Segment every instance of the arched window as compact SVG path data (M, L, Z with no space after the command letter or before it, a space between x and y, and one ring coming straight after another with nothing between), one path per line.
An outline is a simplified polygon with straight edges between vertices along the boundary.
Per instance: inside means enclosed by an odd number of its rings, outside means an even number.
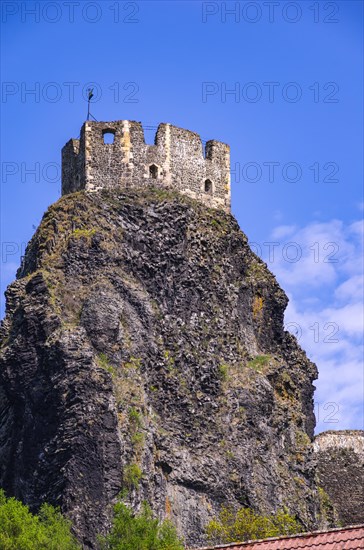
M208 194L212 195L213 189L212 181L210 179L206 179L204 183L204 192Z
M158 167L154 164L153 164L149 166L149 174L150 178L155 179L159 178L158 177Z
M103 131L103 134L104 144L113 144L114 142L115 134L113 131L105 130L107 131Z

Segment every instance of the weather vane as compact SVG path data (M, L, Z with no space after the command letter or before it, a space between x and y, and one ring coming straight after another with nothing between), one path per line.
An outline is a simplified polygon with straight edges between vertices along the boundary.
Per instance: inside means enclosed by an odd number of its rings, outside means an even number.
M87 120L91 119L90 118L90 116L93 120L97 121L95 117L90 113L90 103L93 96L94 98L93 89L94 88L89 88L87 89L88 95L88 105Z

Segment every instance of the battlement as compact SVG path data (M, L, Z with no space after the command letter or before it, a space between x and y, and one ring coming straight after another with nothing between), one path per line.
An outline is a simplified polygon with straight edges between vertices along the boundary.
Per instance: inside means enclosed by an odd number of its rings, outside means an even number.
M84 189L91 192L104 188L124 187L132 188L150 185L174 189L204 203L209 206L223 209L230 213L230 149L228 145L214 140L208 141L204 148L199 134L164 123L159 124L155 137L154 145L146 144L142 124L134 121L122 120L110 122L87 121L82 125L80 139L70 139L62 149L62 195Z

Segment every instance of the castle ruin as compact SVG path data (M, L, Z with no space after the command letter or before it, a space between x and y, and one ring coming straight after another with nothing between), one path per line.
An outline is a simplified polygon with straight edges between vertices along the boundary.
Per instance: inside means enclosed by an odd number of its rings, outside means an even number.
M142 124L134 121L121 120L110 122L87 121L82 126L79 139L70 139L62 149L62 195L81 190L96 191L105 188L123 187L132 188L152 185L176 190L211 207L218 208L230 212L230 149L227 144L214 140L208 141L204 148L200 136L194 132L165 123L159 124L155 137L154 145L146 144Z

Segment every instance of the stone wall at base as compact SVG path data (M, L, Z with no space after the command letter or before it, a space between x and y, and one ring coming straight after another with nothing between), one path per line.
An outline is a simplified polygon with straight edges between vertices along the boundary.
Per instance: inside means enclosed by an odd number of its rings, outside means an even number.
M340 520L344 526L364 523L364 431L358 430L343 430L341 431L327 431L316 436L313 446L316 454L317 466L317 472L319 484L327 493L336 509Z

